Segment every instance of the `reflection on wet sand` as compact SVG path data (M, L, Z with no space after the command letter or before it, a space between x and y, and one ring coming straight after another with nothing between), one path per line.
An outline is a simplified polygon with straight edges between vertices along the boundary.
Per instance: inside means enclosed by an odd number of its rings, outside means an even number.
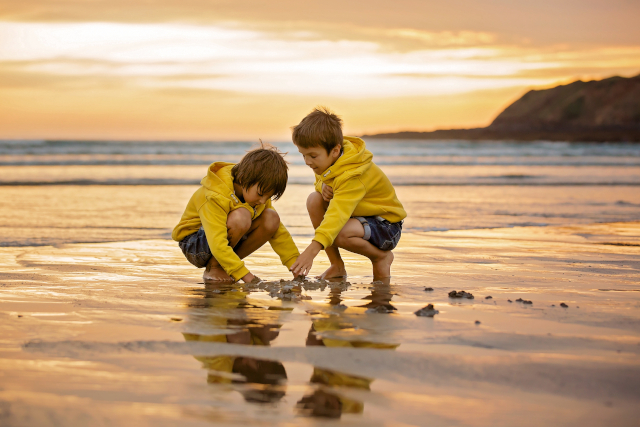
M336 371L315 367L309 383L315 386L313 391L302 398L298 403L301 414L318 417L338 418L344 413L361 414L365 408L363 402L346 396L341 390L352 389L369 391L373 379L356 376ZM325 313L316 311L308 313L312 316L312 324L306 340L306 346L344 347L363 348L396 349L400 344L390 344L351 340L340 338L331 337L330 332L350 329L354 329L354 325L341 318L340 314L332 313ZM390 285L386 283L380 285L376 284L372 289L371 295L364 298L372 301L362 307L372 308L380 306L395 309L391 304L392 294L390 290ZM330 289L329 305L340 305L342 289L338 287Z
M264 315L265 308L250 303L247 299L249 293L244 291L240 285L227 285L207 284L203 293L203 303L194 305L197 311L190 313L190 325L194 332L183 332L184 340L262 346L269 346L272 341L278 337L281 323L269 323L269 318L275 316ZM208 370L207 380L208 384L226 385L241 393L247 402L272 403L279 401L286 393L285 383L287 375L282 362L246 357L221 355L219 356L194 356L203 364L203 368Z
M351 285L345 282L283 282L264 282L258 285L226 284L206 284L204 289L190 291L200 297L196 303L190 303L189 321L183 334L186 341L194 341L263 346L269 346L279 335L288 311L281 306L265 304L265 300L250 300L251 292L269 291L270 298L294 303L309 299L302 294L305 288L329 287L328 304L306 311L311 321L311 326L304 346L344 347L394 350L400 345L353 339L335 333L357 330L358 326L343 316L342 294ZM240 392L247 402L277 404L285 396L287 375L284 365L278 361L231 355L209 356L195 356L207 372L207 383ZM349 395L349 391L369 391L373 379L333 370L314 367L309 383L312 389L295 404L299 415L316 417L339 418L343 414L362 414L365 403ZM389 282L373 285L369 296L362 299L371 301L357 307L370 309L380 307L395 310L391 302L393 296Z

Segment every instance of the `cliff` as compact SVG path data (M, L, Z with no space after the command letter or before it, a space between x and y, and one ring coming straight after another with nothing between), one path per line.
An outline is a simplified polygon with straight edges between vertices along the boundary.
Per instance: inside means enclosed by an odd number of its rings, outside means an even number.
M487 128L438 130L431 132L401 132L366 136L370 138L442 139L503 140L507 139L516 140L587 141L627 141L640 142L640 75L630 78L614 77L598 81L579 81L545 90L531 90L500 113Z

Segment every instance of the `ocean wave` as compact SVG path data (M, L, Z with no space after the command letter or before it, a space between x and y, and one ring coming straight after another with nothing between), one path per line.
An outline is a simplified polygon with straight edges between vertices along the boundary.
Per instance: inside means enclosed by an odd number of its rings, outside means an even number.
M369 140L366 147L378 158L396 156L398 161L411 161L417 157L430 157L449 158L452 162L466 157L471 159L486 158L502 159L510 157L522 159L530 158L563 159L568 162L577 159L589 157L606 158L619 158L622 164L633 158L640 163L640 144L626 143L585 143L551 142L467 141L425 141L403 140ZM257 140L255 141L99 141L39 140L0 140L0 156L44 156L60 155L107 156L111 155L128 156L197 156L210 159L222 155L242 156L249 150L259 145ZM297 149L291 141L275 141L274 145L284 152L297 154Z

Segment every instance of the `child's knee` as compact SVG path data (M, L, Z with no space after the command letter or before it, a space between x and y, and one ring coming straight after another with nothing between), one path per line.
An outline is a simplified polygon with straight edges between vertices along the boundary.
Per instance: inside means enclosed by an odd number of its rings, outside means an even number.
M335 238L334 244L339 247L345 247L348 243L350 239L355 237L360 238L364 238L364 230L363 226L357 219L351 218L345 225Z
M227 220L227 227L230 233L235 232L241 233L242 236L250 229L252 222L251 214L249 213L247 209L241 208L233 211L228 215Z
M280 218L278 214L275 210L266 208L261 215L264 219L263 221L264 227L267 232L271 234L275 234L278 229L280 225Z
M310 213L312 212L316 212L320 210L324 210L324 201L321 194L315 191L309 195L307 201L307 208Z

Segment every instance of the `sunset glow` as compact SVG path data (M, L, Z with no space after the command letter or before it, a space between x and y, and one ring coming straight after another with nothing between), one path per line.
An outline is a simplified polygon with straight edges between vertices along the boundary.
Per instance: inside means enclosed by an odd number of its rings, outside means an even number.
M579 41L564 28L550 28L557 36L550 41L548 32L535 41L524 28L520 35L496 23L494 32L482 27L470 12L464 20L471 22L466 30L457 24L448 29L416 25L407 9L405 25L392 27L362 23L328 23L320 19L266 18L262 21L233 14L221 20L199 21L196 9L189 9L193 19L119 20L113 16L110 21L97 22L87 10L60 8L56 19L33 6L33 14L27 8L0 18L0 96L4 101L0 109L0 138L229 139L288 138L288 128L316 104L327 104L344 116L348 132L355 134L402 130L426 130L445 127L486 126L505 106L531 88L546 87L575 80L637 74L640 70L640 44L629 34L621 34L619 40ZM584 6L589 14L608 13ZM374 9L372 17L383 12Z

